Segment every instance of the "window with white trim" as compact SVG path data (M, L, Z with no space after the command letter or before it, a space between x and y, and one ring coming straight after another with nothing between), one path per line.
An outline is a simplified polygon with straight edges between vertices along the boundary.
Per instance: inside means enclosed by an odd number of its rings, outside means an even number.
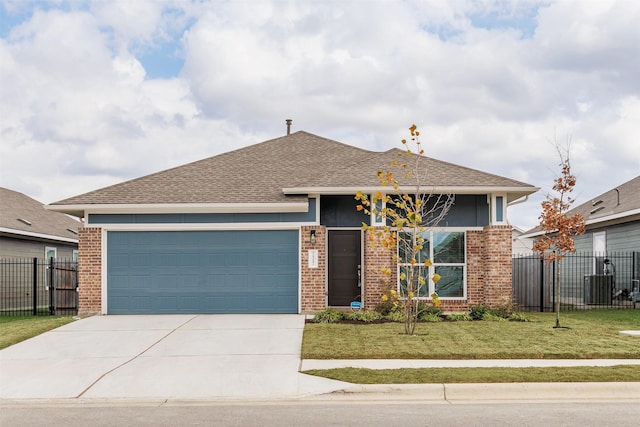
M381 214L386 206L386 204L383 198L381 198L376 201L375 206L372 206L372 210L371 217L371 225L374 226L386 225L385 217ZM373 200L373 194L370 199Z
M416 255L417 270L416 274L422 276L425 284L418 289L417 296L421 298L430 298L431 293L436 292L440 298L461 299L466 297L466 240L464 231L426 231L419 234L424 240L422 248ZM407 279L411 261L411 251L407 249L407 245L398 242L398 287L400 291L407 289ZM408 242L411 237L411 232L400 232L398 238ZM435 284L431 279L436 273L442 278ZM423 263L427 260L431 260L431 265L427 267Z

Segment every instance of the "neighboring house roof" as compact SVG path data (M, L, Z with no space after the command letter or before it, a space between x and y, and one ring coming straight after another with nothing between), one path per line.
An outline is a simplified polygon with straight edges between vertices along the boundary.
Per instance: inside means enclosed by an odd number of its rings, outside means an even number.
M586 220L587 228L598 228L633 221L640 221L640 176L635 178L591 199L567 212L568 215L581 214ZM541 227L538 226L524 233L526 237L531 237L543 234Z
M177 205L201 206L210 209L215 205L235 209L242 205L253 204L252 210L266 212L283 204L291 206L298 204L299 210L306 209L306 194L352 194L359 190L381 187L376 175L377 171L386 168L404 152L396 149L380 153L358 148L302 131L288 135L101 189L53 203L48 208L75 214L79 214L88 207L110 210L117 205L129 207L144 205L155 211L163 205L167 210L177 209ZM424 157L424 167L430 172L422 184L426 187L447 190L452 193L486 193L488 188L509 193L509 201L537 191L536 187L518 181Z
M520 228L516 226L513 226L512 231L512 253L515 255L524 255L532 253L532 249L534 240L530 238L522 237L524 231Z
M42 203L18 192L0 187L0 233L31 238L35 238L73 243L78 243L78 229L82 224L78 221L61 213L46 210Z

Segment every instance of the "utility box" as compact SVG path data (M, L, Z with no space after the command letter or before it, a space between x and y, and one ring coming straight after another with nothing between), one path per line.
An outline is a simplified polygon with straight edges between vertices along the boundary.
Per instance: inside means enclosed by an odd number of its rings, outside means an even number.
M589 275L584 277L585 280L584 287L585 304L592 305L612 305L613 280L613 276L609 275Z

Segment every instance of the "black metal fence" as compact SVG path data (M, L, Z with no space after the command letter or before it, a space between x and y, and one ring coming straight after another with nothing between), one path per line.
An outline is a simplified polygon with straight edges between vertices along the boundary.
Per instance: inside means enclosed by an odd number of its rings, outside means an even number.
M553 311L556 300L556 286L560 287L560 305L563 310L598 308L627 308L640 306L640 252L617 252L604 255L589 253L579 253L569 254L560 261L558 270L556 263L548 263L537 254L514 256L512 267L514 301L521 309L531 311Z
M78 305L78 298L77 289L78 285L77 262L72 260L52 258L48 260L33 258L15 259L0 259L0 315L11 316L36 315L71 315L77 313Z

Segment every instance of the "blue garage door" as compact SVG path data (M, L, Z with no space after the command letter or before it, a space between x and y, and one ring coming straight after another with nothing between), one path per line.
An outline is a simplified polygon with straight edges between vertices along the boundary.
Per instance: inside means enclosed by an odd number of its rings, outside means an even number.
M186 231L164 232L107 232L107 311L111 314L207 313L298 313L298 230L277 231Z

